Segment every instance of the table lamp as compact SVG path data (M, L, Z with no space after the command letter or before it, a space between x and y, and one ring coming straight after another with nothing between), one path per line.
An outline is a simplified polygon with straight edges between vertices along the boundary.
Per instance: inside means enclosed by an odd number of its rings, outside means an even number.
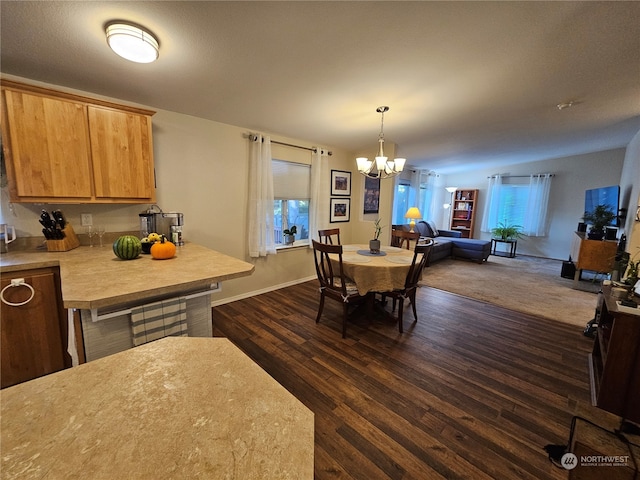
M415 222L416 219L418 219L422 218L421 214L418 208L416 207L411 207L406 213L404 217L410 219L411 219L410 224L410 232L414 232Z

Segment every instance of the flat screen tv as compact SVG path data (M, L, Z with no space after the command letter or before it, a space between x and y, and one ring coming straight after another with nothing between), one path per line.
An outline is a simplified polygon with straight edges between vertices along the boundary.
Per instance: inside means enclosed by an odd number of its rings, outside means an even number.
M617 185L586 190L585 197L585 212L590 212L594 210L596 206L601 205L609 206L612 211L617 215L619 208L619 203L620 187ZM617 225L617 221L612 222Z

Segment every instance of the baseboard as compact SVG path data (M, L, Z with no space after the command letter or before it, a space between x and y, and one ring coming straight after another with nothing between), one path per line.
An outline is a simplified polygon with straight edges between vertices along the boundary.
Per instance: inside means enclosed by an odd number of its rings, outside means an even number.
M298 279L293 281L267 287L263 289L253 291L244 293L238 295L217 300L212 300L211 306L214 307L237 301L284 288L306 282L318 278L314 275L309 277L305 278Z

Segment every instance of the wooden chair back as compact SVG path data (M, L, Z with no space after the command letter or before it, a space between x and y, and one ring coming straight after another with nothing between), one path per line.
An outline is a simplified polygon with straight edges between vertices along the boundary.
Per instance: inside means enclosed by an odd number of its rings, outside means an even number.
M403 333L403 320L404 300L409 299L412 308L415 321L417 321L416 293L422 273L429 260L430 251L434 241L430 240L426 243L416 245L410 268L405 279L405 285L403 289L390 292L385 292L384 296L390 296L393 300L393 309L395 312L396 302L399 301L398 318L399 333Z
M325 290L341 295L347 295L344 278L342 258L343 247L340 245L333 245L312 240L314 252L314 258L316 271L321 290ZM337 262L337 266L332 262L330 256L332 253Z
M431 249L434 241L430 239L427 243L421 244L417 244L415 247L411 266L407 274L405 281L405 293L409 290L417 288L419 282L423 271L428 262Z
M410 246L411 241L414 240L417 242L421 235L417 232L410 232L396 229L392 230L391 246L402 248L411 249Z
M343 247L340 245L335 245L318 242L312 239L312 244L314 252L314 261L318 279L320 283L320 290L321 294L316 323L318 323L323 311L325 297L331 298L339 302L343 307L342 337L346 338L346 331L348 315L348 306L353 303L363 301L367 296L360 296L354 283L348 280L344 274L342 257ZM333 262L330 256L333 255Z
M336 236L336 245L341 245L340 236L340 228L334 228L332 229L322 229L317 231L319 236L320 242L327 244L335 244L332 240L332 236Z

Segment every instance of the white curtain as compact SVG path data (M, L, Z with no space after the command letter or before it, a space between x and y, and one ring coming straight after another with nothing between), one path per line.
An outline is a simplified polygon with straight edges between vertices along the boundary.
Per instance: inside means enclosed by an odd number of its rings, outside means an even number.
M312 157L311 174L311 193L309 217L309 238L319 241L318 230L329 228L330 193L331 189L331 183L328 158L326 149L317 148ZM312 242L310 242L308 247L313 248Z
M547 217L548 206L552 174L530 175L529 192L528 199L525 211L523 229L524 234L530 236L546 236L548 232Z
M250 143L249 162L249 175L248 230L249 256L255 258L276 253L274 233L274 201L270 136L254 135Z
M498 174L493 176L489 177L488 187L487 191L488 195L486 200L484 213L481 225L481 232L490 232L493 227L497 225L500 219L498 219L502 184L502 176Z

